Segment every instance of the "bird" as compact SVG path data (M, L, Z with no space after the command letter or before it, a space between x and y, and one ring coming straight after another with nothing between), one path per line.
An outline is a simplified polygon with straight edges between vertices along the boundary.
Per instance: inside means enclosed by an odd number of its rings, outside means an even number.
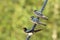
M33 26L31 30L29 30L25 27L23 28L25 33L27 33L27 37L26 40L30 40L29 39L33 34L42 30L43 29L34 30L35 27Z
M34 10L34 13L37 17L42 18L46 20L48 20L48 16L47 18L46 16L42 14L43 13L37 10Z
M46 20L49 20L47 19L49 18L42 14L42 13L46 5L48 0L44 0L44 3L42 7L39 11L37 10L35 10L33 11L36 16L42 18Z
M31 16L31 22L33 22L35 24L40 24L46 26L46 24L39 21L39 19L38 19L33 16Z

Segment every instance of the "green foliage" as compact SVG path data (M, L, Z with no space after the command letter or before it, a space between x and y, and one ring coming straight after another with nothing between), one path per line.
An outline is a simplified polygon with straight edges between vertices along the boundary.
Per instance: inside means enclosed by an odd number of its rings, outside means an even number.
M30 20L31 15L32 16L34 16L37 17L33 14L33 10L37 9L37 11L38 9L39 11L42 6L43 1L41 0L0 0L0 40L25 40L26 39L26 35L23 31L23 27L26 27L30 29L33 25L33 24ZM53 11L57 8L53 8L56 7L54 5L56 4L56 0L52 0L48 0L48 2L44 11L43 14L47 16L49 19L48 21L40 20L43 22L47 24L47 26L46 27L38 25L36 28L37 29L41 28L45 29L43 30L42 31L35 34L29 39L32 40L52 40L52 36L51 38L52 35L52 32L54 23L56 23L57 27L58 31L57 29L57 34L58 40L60 40L60 6L58 6L57 10L59 11ZM57 5L60 5L60 0L57 0L58 1ZM58 12L57 16L56 14L55 16L55 12Z

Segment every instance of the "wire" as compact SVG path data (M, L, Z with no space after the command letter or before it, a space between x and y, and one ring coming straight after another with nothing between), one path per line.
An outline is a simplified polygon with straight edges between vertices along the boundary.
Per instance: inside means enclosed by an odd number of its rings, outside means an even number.
M46 5L48 0L45 0L43 5L41 9L40 10L41 14L42 13Z

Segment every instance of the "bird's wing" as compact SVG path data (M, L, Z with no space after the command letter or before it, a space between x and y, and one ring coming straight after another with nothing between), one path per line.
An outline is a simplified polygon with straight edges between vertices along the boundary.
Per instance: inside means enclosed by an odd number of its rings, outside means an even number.
M43 29L37 29L39 30L34 30L34 32L38 32L42 30Z
M35 18L33 18L32 21L35 22L38 20Z
M46 26L46 24L41 22L38 23L45 26Z
M27 35L27 36L26 40L29 40L31 36Z
M38 22L39 22L39 19L35 18L35 21Z
M27 30L26 33L32 32L31 31L31 30Z

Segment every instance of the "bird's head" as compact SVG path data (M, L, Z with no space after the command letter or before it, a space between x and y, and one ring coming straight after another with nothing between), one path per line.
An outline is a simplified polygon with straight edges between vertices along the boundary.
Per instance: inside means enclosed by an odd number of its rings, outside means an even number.
M33 17L35 16L31 16L31 19L35 18Z
M34 10L35 13L37 10Z
M27 30L27 28L25 27L23 29L25 33Z

